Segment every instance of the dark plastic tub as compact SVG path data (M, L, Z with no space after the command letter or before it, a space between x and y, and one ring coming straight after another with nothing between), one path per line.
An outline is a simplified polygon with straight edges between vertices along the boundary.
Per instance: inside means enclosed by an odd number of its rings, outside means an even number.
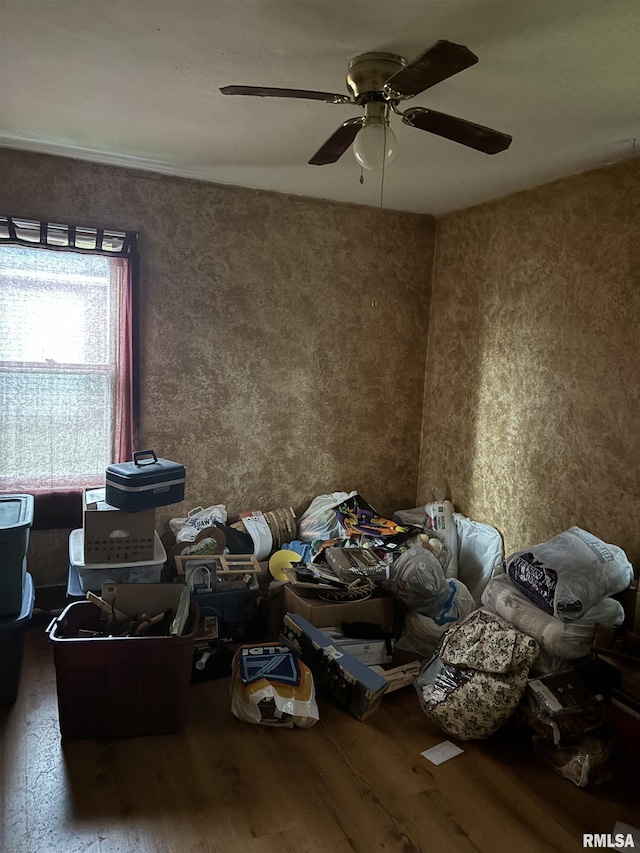
M28 494L8 494L0 496L0 619L18 617L21 612L26 573L26 559L30 530L33 524L34 510L34 497Z
M17 618L0 620L0 705L13 704L17 697L21 673L24 647L24 633L31 618L33 610L35 595L34 585L31 575L26 572L22 600L22 607Z
M197 603L201 619L210 616L215 616L218 620L218 638L230 642L242 642L257 639L260 631L256 620L257 612L257 602L259 594L259 587L256 579L255 588L238 590L222 590L214 592L192 593L192 601Z
M171 733L181 730L187 717L194 641L198 621L197 608L192 604L185 634L179 637L112 637L78 638L79 629L98 629L101 611L89 601L79 601L69 604L48 629L54 653L60 730L62 738L114 738Z

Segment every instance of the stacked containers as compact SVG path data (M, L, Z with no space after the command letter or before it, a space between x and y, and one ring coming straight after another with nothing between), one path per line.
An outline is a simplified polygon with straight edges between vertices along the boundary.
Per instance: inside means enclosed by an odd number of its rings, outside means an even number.
M19 616L22 609L26 572L26 559L30 529L33 523L34 507L33 495L23 494L0 495L0 619Z
M12 704L16 700L19 686L22 664L24 644L24 632L32 615L35 596L34 584L30 574L26 572L21 609L17 617L10 619L0 619L0 705Z
M84 547L84 530L78 529L72 531L69 538L69 586L77 580L83 593L90 591L99 593L103 583L156 583L161 581L162 568L166 560L166 552L157 532L153 532L154 544L153 556L147 560L129 560L118 563L112 562L98 563L86 562Z
M17 696L22 664L25 628L32 615L34 600L34 586L31 576L26 572L27 554L30 530L33 523L34 507L33 495L25 494L0 495L0 705L13 703Z

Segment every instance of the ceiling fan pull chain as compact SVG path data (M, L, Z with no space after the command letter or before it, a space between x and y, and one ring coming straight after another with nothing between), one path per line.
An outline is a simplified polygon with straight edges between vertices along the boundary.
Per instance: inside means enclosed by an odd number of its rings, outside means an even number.
M362 167L361 168L359 180L359 183L362 185L364 182L364 171Z

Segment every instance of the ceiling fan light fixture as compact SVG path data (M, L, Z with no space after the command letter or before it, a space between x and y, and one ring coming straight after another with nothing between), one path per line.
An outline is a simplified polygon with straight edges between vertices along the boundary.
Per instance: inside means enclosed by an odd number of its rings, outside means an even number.
M397 154L397 142L395 134L386 122L367 121L355 138L353 149L355 159L362 168L371 171L379 171L391 164Z
M396 153L396 137L389 127L389 110L399 115L405 125L433 134L487 154L493 154L506 150L512 141L512 136L468 121L423 107L414 107L402 112L397 109L398 103L416 96L478 62L478 57L466 47L441 39L411 62L396 54L371 52L359 55L350 61L347 77L348 96L322 91L254 86L225 86L219 90L225 95L247 95L275 98L298 98L322 101L334 104L354 104L365 109L365 117L353 117L343 122L307 162L312 165L334 164L353 144L355 159L364 170L379 171L391 163Z

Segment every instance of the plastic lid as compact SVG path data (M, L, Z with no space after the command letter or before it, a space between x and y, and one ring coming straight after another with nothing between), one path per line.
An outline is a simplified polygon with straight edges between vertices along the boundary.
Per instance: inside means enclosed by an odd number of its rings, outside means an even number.
M32 576L26 572L23 593L21 610L18 616L14 618L4 619L0 619L0 631L9 629L11 630L30 620L32 615L35 599L35 589Z
M32 495L28 494L16 494L12 495L0 495L0 535L5 531L12 531L22 528L31 526L33 522L34 510L34 499Z
M167 558L166 552L157 531L154 531L154 554L153 559L142 561L130 561L122 563L110 562L102 564L100 563L92 563L86 564L86 568L91 569L109 569L128 568L132 566L141 567L159 564L164 564ZM85 567L84 556L84 533L83 529L76 529L71 532L69 539L69 556L70 562L73 566L83 568Z

